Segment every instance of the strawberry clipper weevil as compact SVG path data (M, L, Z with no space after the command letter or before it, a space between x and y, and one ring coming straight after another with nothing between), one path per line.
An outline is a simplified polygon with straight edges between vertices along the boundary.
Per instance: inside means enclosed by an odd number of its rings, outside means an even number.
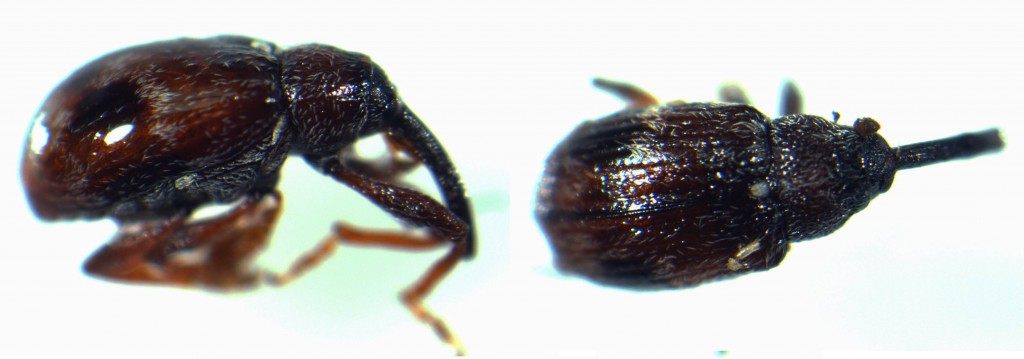
M822 117L800 114L801 100L794 85L786 86L782 100L783 116L772 120L744 102L746 97L739 88L724 88L725 103L692 103L677 101L659 105L654 97L632 85L596 79L595 85L623 97L630 103L627 109L580 125L561 142L550 155L538 192L536 215L554 253L556 266L561 270L606 285L640 289L682 288L779 266L793 242L825 236L840 228L853 214L865 208L872 199L889 189L897 171L1000 150L1004 145L996 129L892 148L877 132L881 126L874 119L860 118L850 127Z
M461 344L440 319L421 304L433 287L462 260L473 256L475 239L470 204L457 171L437 139L401 99L381 68L364 55L324 45L311 44L282 49L271 43L242 36L224 36L205 39L179 39L136 46L110 53L78 69L52 92L40 110L24 150L21 172L31 209L43 220L112 218L120 228L114 239L89 258L83 267L89 274L117 281L201 287L214 290L246 289L260 284L283 285L324 260L341 241L409 248L450 247L450 251L400 296L405 306L461 354ZM313 168L357 191L386 212L424 233L365 231L339 222L331 235L284 273L276 274L252 267L251 260L267 243L280 209L282 196L276 189L282 163L289 154L301 155ZM402 175L422 164L431 172L440 190L441 202L399 183ZM357 157L352 144L371 135L383 135L391 151L383 160L373 161ZM193 218L198 207L212 204L233 204L229 211L211 218Z

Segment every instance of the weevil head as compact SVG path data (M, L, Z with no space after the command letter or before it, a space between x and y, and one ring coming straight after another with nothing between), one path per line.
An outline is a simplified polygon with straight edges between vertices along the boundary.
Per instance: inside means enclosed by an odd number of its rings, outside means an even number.
M216 38L205 40L182 39L132 47L106 55L80 68L54 89L39 111L26 142L21 171L29 203L37 215L44 219L90 218L105 216L121 218L162 216L209 201L226 201L250 189L280 164L286 151L279 151L276 145L286 143L279 124L284 123L280 87L276 78L278 65L266 49L244 42L239 38Z
M871 118L858 119L853 126L844 126L817 116L801 115L791 115L772 121L773 133L772 137L774 161L772 176L777 198L791 240L809 239L825 235L837 229L855 213L865 208L872 199L890 188L896 171L896 154L885 140L877 132L879 124Z

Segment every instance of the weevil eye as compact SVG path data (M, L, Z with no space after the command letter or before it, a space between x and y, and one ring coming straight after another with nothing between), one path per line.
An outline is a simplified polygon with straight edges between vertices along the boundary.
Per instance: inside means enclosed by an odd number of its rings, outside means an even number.
M866 118L859 118L854 122L853 127L855 132L862 136L868 136L877 133L880 128L880 124L874 119L865 117Z

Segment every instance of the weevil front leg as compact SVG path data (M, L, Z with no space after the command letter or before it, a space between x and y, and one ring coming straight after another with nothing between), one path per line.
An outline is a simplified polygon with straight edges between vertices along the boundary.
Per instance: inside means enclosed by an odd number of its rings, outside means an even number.
M257 270L252 263L253 258L264 248L280 212L281 196L277 192L268 194L255 194L245 199L230 211L218 217L192 222L183 214L161 221L123 224L115 238L91 256L84 265L84 271L110 280L184 286L198 286L215 290L235 290L249 288L259 284L261 279L271 284L282 284L306 271L330 254L337 242L335 238L328 238L313 251L297 261L289 272L282 274L270 274Z
M422 164L422 160L416 157L411 147L404 139L389 132L384 132L382 135L387 152L386 156L382 159L368 160L356 155L354 148L350 147L343 150L339 158L343 161L343 165L353 171L383 182L394 182Z
M469 225L440 203L425 194L390 183L371 178L345 167L339 159L333 158L322 165L322 170L339 181L345 183L388 212L406 223L427 230L427 236L419 237L402 232L368 231L359 230L342 223L336 224L335 232L342 241L359 244L379 245L392 248L409 249L424 249L435 248L445 245L451 245L449 252L439 260L416 282L402 293L401 298L404 305L420 320L431 326L441 339L455 348L458 354L463 354L464 350L456 336L449 330L446 324L423 305L423 300L446 275L451 272L467 250L467 240L469 232Z

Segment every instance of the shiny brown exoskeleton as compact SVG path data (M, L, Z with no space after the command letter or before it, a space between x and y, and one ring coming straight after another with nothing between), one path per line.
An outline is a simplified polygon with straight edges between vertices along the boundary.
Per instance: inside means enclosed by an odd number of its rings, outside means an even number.
M794 86L787 86L782 107L785 116L771 120L752 107L741 103L686 103L681 101L658 105L654 97L630 85L599 80L594 83L631 101L631 108L579 126L549 156L539 192L537 217L551 244L558 269L605 284L646 289L685 287L777 266L785 256L791 242L820 237L835 231L872 199L890 188L896 171L998 150L1004 146L997 129L965 134L945 139L893 148L877 133L879 123L869 118L858 119L852 127L819 117L799 114L801 102ZM745 102L745 96L735 87L722 92L727 101Z
M80 68L56 88L42 106L23 155L22 174L31 207L44 220L112 217L121 228L115 238L85 263L87 273L114 280L203 287L216 290L242 289L264 283L279 285L288 282L327 257L340 240L408 248L451 246L449 253L402 295L402 300L417 317L432 326L443 339L461 351L460 345L444 324L421 305L425 296L461 259L472 256L474 240L470 205L458 174L439 142L401 99L381 68L364 55L314 43L280 50L270 43L238 35L203 39L181 39L131 47L104 56ZM265 245L279 212L281 196L275 189L283 161L289 153L298 154L321 172L352 188L403 222L426 230L426 235L361 231L342 224L314 250L296 262L286 274L270 274L251 266L251 260ZM422 162L436 179L445 204L399 184L401 176ZM383 133L391 152L382 162L360 159L351 147L358 139ZM216 203L234 203L230 211L214 218L200 219L190 217L199 206Z

